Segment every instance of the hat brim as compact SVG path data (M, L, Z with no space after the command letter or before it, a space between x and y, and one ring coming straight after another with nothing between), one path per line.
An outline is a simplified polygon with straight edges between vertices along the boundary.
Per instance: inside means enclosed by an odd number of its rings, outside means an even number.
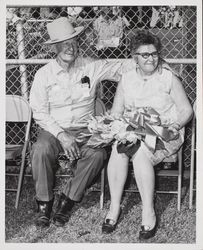
M44 44L49 45L65 41L66 40L68 40L77 36L84 30L84 27L82 26L81 26L74 28L75 30L75 32L71 35L64 37L60 39L57 39L53 40L49 39L48 41L44 42Z

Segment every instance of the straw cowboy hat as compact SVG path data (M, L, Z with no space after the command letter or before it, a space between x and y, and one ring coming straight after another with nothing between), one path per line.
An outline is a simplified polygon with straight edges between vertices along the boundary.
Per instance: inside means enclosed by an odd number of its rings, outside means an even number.
M77 27L74 28L73 26L66 17L61 17L57 19L56 19L52 22L47 24L47 30L50 37L50 39L43 44L53 44L67 40L77 36L78 35L84 30L84 28L83 26Z

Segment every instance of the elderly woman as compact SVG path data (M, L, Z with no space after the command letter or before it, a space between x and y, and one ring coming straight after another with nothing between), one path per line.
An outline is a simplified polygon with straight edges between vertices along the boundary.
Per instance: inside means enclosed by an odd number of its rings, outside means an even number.
M161 44L159 38L147 32L140 31L131 38L131 52L133 59L133 64L132 69L124 73L120 82L119 82L111 112L114 115L121 115L130 110L134 112L137 108L144 107L151 107L160 114L161 125L167 126L176 136L171 140L164 143L165 149L156 150L152 153L143 142L132 158L134 173L139 191L141 196L142 204L142 225L139 234L139 239L147 239L154 236L157 228L157 222L154 207L154 191L155 181L154 166L162 161L163 159L176 153L184 141L184 127L192 117L192 108L190 104L180 80L164 62L160 57ZM110 233L115 230L120 213L120 203L128 171L128 166L129 158L126 154L117 152L116 142L112 147L112 151L108 165L107 171L111 197L110 209L103 223L102 228L102 233Z

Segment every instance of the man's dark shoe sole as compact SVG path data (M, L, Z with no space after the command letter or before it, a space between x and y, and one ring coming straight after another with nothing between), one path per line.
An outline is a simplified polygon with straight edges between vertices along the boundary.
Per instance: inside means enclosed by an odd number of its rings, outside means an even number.
M54 197L52 200L48 201L44 201L36 200L37 206L37 210L38 214L35 221L35 225L38 227L45 228L50 226L50 218L53 204L54 200Z
M59 198L57 208L54 216L53 219L54 224L59 227L63 227L68 221L70 217L72 208L73 208L75 201L72 200L63 193L62 192Z
M42 217L38 218L35 222L35 225L38 227L45 228L50 226L50 220L46 217Z
M53 218L53 222L55 226L59 227L63 227L68 221L69 220L69 216L65 216L60 214L55 214Z

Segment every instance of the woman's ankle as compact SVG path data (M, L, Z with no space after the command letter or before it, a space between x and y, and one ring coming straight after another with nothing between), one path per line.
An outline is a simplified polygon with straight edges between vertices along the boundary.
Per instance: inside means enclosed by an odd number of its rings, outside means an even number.
M116 221L118 219L120 212L120 204L118 205L113 205L111 204L108 212L106 218L112 219Z
M149 211L149 209L145 210L143 208L142 215L142 225L145 225L153 228L155 226L156 222L156 215L154 209L150 209Z

